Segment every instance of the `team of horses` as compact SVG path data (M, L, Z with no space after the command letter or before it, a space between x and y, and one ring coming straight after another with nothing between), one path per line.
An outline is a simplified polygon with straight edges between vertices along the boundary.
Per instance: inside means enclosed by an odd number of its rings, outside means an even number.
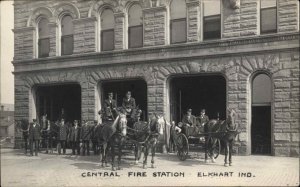
M135 117L131 118L126 117L126 114L120 110L116 110L117 116L113 121L107 121L103 120L101 125L95 129L92 138L94 142L96 141L101 153L101 162L103 167L107 167L107 156L110 150L111 158L111 167L113 171L121 169L121 164L122 150L127 142L134 144L135 150L134 148L135 163L137 164L141 157L141 153L144 153L143 168L147 168L147 158L149 153L151 153L151 167L154 168L156 148L159 141L159 137L164 135L166 130L165 126L171 124L163 117L165 116L155 114L150 117L149 121L140 121L141 110L136 110L138 111ZM229 111L227 117L224 121L218 120L210 120L205 125L205 133L215 133L219 132L217 138L222 141L225 149L225 166L232 166L232 160L233 144L237 134L236 113L233 109ZM46 148L46 152L50 151L53 152L53 146L55 146L59 131L57 122L49 122L44 115L41 120L42 138L41 144ZM25 120L20 120L17 125L24 133L28 128L29 123ZM214 159L213 154L209 154L206 147L205 150L205 159L208 159L208 155L213 161ZM115 167L115 159L116 155L118 156L117 167ZM66 124L71 127L70 123Z

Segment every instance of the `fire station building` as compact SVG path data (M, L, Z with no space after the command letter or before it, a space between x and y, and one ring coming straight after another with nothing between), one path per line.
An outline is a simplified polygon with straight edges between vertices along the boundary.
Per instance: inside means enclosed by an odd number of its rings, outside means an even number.
M50 120L57 121L63 111L66 121L99 119L98 113L109 92L113 92L119 106L127 90L131 92L143 114L142 119L147 120L152 113L164 114L168 121L179 122L188 108L192 108L194 115L199 116L201 109L205 109L210 119L226 119L227 108L234 109L237 114L236 122L241 132L237 137L235 150L238 155L263 154L281 156L299 156L299 2L295 0L110 0L28 1L14 1L14 35L15 115L15 120L26 119L39 119L43 114L47 114ZM16 147L20 146L22 133L16 129Z

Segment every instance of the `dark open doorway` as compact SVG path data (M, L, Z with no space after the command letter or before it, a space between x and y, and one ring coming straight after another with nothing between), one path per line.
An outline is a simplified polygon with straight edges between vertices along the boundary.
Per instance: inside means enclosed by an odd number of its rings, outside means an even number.
M170 87L171 120L175 120L176 124L180 121L188 108L192 108L193 112L192 111L193 115L199 116L201 109L206 109L206 113L210 119L215 119L219 118L221 119L225 119L226 113L226 81L224 77L220 75L198 75L196 76L184 76L172 77L170 80Z
M271 107L272 97L271 80L268 75L263 73L258 73L260 74L255 75L252 82L252 108L251 139L251 150L252 154L256 154L269 155L271 154Z
M41 85L37 87L36 92L37 114L37 118L40 119L42 115L47 114L47 119L54 121L59 120L63 117L67 122L71 122L76 119L81 121L81 88L79 84L62 84L60 85Z
M136 102L136 104L143 112L141 119L146 120L147 118L147 85L145 81L141 79L133 79L131 80L113 80L105 81L101 82L101 91L102 89L101 96L102 94L101 103L105 102L104 101L107 97L109 92L113 92L113 97L117 102L117 106L122 106L122 102L124 97L125 97L127 91L131 91L132 95Z
M252 109L252 126L251 130L252 138L252 153L255 154L271 154L271 146L270 148L271 142L271 107L269 106L253 106Z

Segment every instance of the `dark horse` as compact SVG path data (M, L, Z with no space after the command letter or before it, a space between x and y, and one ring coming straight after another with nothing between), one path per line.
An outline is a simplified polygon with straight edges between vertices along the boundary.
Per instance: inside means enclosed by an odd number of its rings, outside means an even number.
M136 164L137 164L142 152L144 152L144 156L143 167L144 169L147 168L147 158L151 148L151 152L152 156L151 163L151 167L154 168L154 159L156 151L156 146L158 142L159 135L163 135L164 129L166 122L163 116L160 116L155 114L150 120L149 122L142 121L138 121L134 123L132 130L131 128L132 133L129 136L130 139L135 141L135 160Z
M236 116L236 112L233 110L229 110L228 113L226 120L222 121L218 120L211 120L205 124L205 133L206 133L210 136L215 140L219 139L224 143L225 147L225 162L224 166L229 167L227 166L232 166L232 152L233 144L237 134L239 133L237 130L237 126L235 122ZM208 157L208 153L207 149L208 145L207 140L211 137L205 137L206 142L205 155L205 159L206 161ZM211 152L210 156L214 163L214 156ZM228 156L229 158L229 165L228 162Z
M122 153L122 149L124 145L126 140L127 128L127 124L126 115L122 113L118 113L118 115L114 121L106 121L104 120L100 128L97 128L95 135L98 140L98 145L102 145L101 146L102 166L107 166L107 163L106 159L109 148L111 148L112 164L112 169L114 172L115 168L115 148L119 149L118 150L118 164L117 169L120 170L121 159Z

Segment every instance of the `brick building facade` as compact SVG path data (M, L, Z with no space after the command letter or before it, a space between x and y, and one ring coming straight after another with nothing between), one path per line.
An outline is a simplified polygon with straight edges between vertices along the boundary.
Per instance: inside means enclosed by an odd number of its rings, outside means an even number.
M193 97L196 103L198 98L191 95L190 87L195 87L195 92L199 95L199 103L205 107L212 118L225 118L227 108L234 108L238 115L237 122L242 133L237 136L236 152L241 155L248 155L254 153L253 145L256 138L253 123L256 119L253 114L254 110L261 113L256 107L263 106L270 124L265 131L269 136L269 154L277 156L299 156L299 2L295 0L276 0L274 7L275 17L269 17L270 22L264 22L263 15L272 13L263 11L261 0L213 0L220 3L219 15L210 18L219 19L220 29L209 31L209 15L206 20L206 0L183 0L185 14L181 17L176 16L176 11L172 10L174 0L126 0L122 1L112 0L71 0L67 1L14 1L15 21L14 33L15 43L14 70L15 80L15 119L34 119L46 112L57 118L60 109L54 108L64 102L65 112L73 117L79 113L80 119L89 120L97 119L97 113L105 96L108 91L119 92L118 99L126 89L135 89L146 117L155 112L164 114L168 120L177 120L186 108L189 97ZM270 94L268 102L254 102L253 80L260 75L268 76ZM131 47L130 39L138 45L140 41L129 36L131 25L135 22L129 14L131 7L136 5L141 7L142 23L133 26L142 29L142 47ZM71 54L64 55L62 20L66 15L72 18L72 40L73 44ZM39 55L40 50L38 22L42 18L47 19L48 30L46 58ZM113 29L101 17L107 8L113 12ZM102 40L112 37L112 50L106 50ZM269 33L264 33L262 28L274 23L276 28ZM21 133L16 131L16 147L19 147ZM101 28L108 28L106 37L102 38ZM217 38L208 38L216 31ZM183 23L184 29L175 26ZM199 84L187 83L196 80ZM72 107L77 107L78 111L72 111ZM183 32L184 36L180 42L180 37ZM196 105L196 112L201 109ZM54 96L48 93L53 93L59 96ZM213 94L215 89L220 90ZM215 99L212 95L218 95ZM178 43L174 42L178 38Z

